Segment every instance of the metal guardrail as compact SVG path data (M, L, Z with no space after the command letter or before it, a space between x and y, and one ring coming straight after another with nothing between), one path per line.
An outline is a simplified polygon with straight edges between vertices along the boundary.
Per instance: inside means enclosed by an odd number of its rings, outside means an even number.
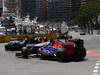
M43 37L52 38L56 38L58 36L54 33L49 33L51 34L38 34L26 35L21 35L9 36L0 36L0 43L4 43L9 42L11 38L18 38L20 40L24 40L28 38L30 39L30 38L34 36L35 37Z
M0 36L0 43L4 43L9 42L11 38L18 38L20 40L24 40L29 36L25 35L17 35L15 36Z

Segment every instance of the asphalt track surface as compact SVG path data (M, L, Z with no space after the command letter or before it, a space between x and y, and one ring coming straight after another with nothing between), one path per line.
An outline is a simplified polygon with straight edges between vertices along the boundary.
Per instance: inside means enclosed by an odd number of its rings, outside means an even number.
M32 57L34 58L25 59L21 58L17 58L15 55L15 52L10 51L6 52L4 48L4 44L0 44L0 75L100 75L100 36L91 36L87 35L89 36L81 36L85 41L85 46L87 50L87 55L85 59L84 60L84 61L77 62L73 61L63 63L53 60L41 60L40 58Z

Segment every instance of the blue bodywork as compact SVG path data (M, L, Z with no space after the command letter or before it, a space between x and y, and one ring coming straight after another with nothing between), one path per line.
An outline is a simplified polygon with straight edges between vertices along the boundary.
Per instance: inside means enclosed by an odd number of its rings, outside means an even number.
M53 44L52 46L50 42L48 45L44 46L39 49L40 54L47 56L54 56L55 53L56 55L57 50L61 50L63 46L63 49L65 45L66 44L60 41L56 40L57 41ZM55 44L57 44L57 46L53 47L54 45ZM60 44L62 47L59 47ZM57 42L59 42L59 44L56 43Z
M34 46L27 46L27 48L30 54L33 54L38 53L38 49L42 46L38 46L32 45Z

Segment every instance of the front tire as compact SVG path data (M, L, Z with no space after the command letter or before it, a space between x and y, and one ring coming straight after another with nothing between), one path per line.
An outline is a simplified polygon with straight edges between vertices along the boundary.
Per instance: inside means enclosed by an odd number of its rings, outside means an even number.
M25 47L23 47L21 51L21 54L23 58L28 58L29 54L29 52L27 48Z

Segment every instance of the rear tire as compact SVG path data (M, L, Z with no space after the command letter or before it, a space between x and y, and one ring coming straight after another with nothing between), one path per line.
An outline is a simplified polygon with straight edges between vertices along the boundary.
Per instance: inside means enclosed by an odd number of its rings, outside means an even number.
M69 60L68 59L67 53L61 50L58 50L56 53L56 60L60 62L64 62Z
M74 57L75 55L75 60L78 61L79 61L83 60L86 56L86 50L83 46L83 48L75 48L75 53Z

